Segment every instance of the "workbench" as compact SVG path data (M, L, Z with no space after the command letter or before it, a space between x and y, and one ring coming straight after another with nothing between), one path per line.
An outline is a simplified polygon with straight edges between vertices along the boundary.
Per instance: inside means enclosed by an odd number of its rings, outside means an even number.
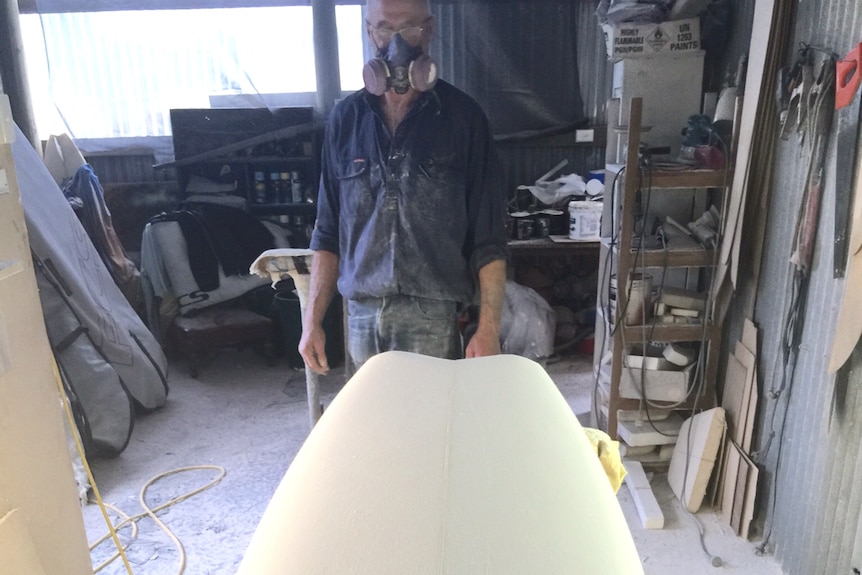
M552 238L534 238L526 240L509 240L508 246L513 257L528 256L554 256L587 255L598 254L600 241L579 241L569 240L562 236L552 236Z

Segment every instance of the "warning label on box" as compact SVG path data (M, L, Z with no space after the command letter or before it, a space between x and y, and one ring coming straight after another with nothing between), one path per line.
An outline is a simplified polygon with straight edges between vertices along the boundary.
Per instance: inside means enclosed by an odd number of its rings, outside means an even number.
M621 58L644 57L698 51L700 47L700 35L699 22L697 18L683 20L669 21L658 24L630 23L624 23L616 26L606 25L602 26L604 32L608 54L612 59Z
M668 36L661 27L656 27L653 31L646 36L646 43L652 47L654 51L659 52L668 44L669 40Z

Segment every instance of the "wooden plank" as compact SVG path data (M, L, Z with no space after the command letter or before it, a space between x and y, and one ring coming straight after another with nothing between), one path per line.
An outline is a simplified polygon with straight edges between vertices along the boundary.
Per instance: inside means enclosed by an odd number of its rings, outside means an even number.
M754 513L756 500L757 486L759 475L759 469L755 463L746 455L742 454L743 460L748 469L746 490L741 517L741 522L739 535L747 539L749 538L750 528Z
M739 444L745 454L750 452L758 395L756 383L757 379L756 374L756 358L753 352L740 341L735 346L734 354L746 369L746 377L742 402L742 409L744 414L740 420L740 425L742 432L742 438Z
M761 99L763 95L762 84L768 56L775 4L774 0L756 2L753 20L754 29L762 32L753 35L749 55L745 88L743 112L736 152L735 170L728 212L725 216L721 258L721 262L732 267L731 254L735 244L739 244L746 186L754 153L755 129ZM736 285L736 274L731 273L732 281Z
M735 486L731 516L731 527L737 535L741 534L742 515L745 499L745 493L748 482L748 465L746 464L744 455L736 444L732 444L732 448L738 452L740 462L735 480Z
M734 498L736 487L736 482L741 460L741 452L734 448L732 440L728 442L727 455L727 460L725 465L721 503L721 521L730 526L732 515Z
M728 438L726 426L722 431L722 436L721 441L716 459L716 466L708 493L708 499L710 506L718 510L720 507L723 484L724 471L727 459L726 454L728 447Z
M647 529L662 529L664 525L664 516L640 462L632 460L624 460L624 466L627 472L624 481L630 491L643 527Z
M744 435L745 417L748 403L745 394L745 386L748 375L745 367L735 355L729 355L727 362L727 366L721 405L727 411L727 419L731 437L737 444L741 443Z
M744 346L754 354L756 355L758 350L757 346L758 338L758 329L754 323L750 319L746 318L743 327L743 332L741 341Z

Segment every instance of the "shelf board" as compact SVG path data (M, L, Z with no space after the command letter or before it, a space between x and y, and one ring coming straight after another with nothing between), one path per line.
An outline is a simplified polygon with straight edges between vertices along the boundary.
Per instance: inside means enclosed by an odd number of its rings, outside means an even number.
M634 262L639 267L711 267L715 265L715 251L702 248L685 248L683 249L653 249L643 250L631 249L630 252Z
M651 249L641 250L634 248L630 249L631 257L637 267L669 267L673 268L688 267L715 267L715 251L701 247L692 248L665 249ZM607 250L611 248L611 238L601 238L601 243ZM613 247L614 254L619 256L619 241Z
M714 393L708 392L691 398L679 405L674 405L678 402L667 402L650 400L651 407L659 408L664 407L681 410L694 408L699 409L708 409L716 406L716 401ZM621 397L616 400L616 410L634 411L642 409L643 402L639 399L623 398Z
M732 174L731 170L683 169L678 170L657 168L652 170L643 171L641 182L643 188L649 187L653 189L707 188L717 188L726 187L731 184Z
M681 188L717 188L731 186L733 172L732 168L713 170L693 167L665 168L658 167L651 170L643 169L641 173L643 186L651 185L655 189L664 188L668 189ZM613 178L624 168L626 164L605 164L605 173Z
M721 326L707 325L706 330L702 324L649 324L645 326L639 325L625 325L623 333L625 340L629 342L640 341L646 335L650 341L677 342L692 341L699 341L703 338L709 340L721 334Z

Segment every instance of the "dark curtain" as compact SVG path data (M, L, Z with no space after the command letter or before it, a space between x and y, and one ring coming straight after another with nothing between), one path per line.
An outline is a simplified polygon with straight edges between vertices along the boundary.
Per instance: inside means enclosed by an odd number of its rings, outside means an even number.
M577 0L441 0L431 4L437 22L436 35L431 47L431 53L439 63L441 77L467 92L480 103L488 116L495 136L506 136L560 131L586 123L579 87L576 53L576 30Z

